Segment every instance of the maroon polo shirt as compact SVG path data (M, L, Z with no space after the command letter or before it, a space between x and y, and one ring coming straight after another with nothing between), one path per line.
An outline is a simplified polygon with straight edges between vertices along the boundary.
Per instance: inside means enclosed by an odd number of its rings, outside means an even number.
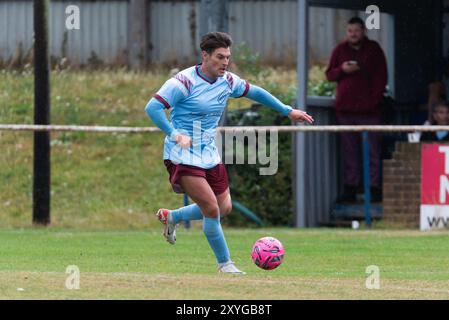
M368 114L380 114L379 105L383 96L387 82L387 68L386 59L383 51L377 42L365 38L362 42L361 46L358 50L351 47L347 41L340 43L333 51L326 73L327 80L337 82L337 87L335 108L337 113ZM353 74L346 74L341 67L344 62L353 60L357 61L361 69Z

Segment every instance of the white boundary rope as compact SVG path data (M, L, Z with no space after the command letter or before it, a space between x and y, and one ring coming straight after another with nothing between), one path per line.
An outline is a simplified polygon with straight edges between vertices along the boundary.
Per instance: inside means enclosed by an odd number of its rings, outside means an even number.
M449 126L421 126L411 125L385 126L346 126L334 125L324 126L303 125L299 126L249 126L227 127L218 127L217 130L221 132L271 131L284 132L362 132L366 131L371 132L424 132L449 131ZM161 131L158 127L122 127L100 126L57 125L36 125L14 124L0 124L0 131L39 131L72 132L77 132L130 133L152 133Z

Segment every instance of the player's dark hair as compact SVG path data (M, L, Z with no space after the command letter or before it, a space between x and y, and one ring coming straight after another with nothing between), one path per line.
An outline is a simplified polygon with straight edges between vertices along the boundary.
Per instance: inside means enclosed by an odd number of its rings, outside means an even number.
M352 25L353 24L359 24L362 28L364 30L366 29L365 22L359 17L351 17L353 18L349 19L348 24Z
M229 34L222 32L211 32L204 35L201 40L200 47L202 51L205 51L210 54L215 50L219 48L227 48L231 47L232 43L232 40Z

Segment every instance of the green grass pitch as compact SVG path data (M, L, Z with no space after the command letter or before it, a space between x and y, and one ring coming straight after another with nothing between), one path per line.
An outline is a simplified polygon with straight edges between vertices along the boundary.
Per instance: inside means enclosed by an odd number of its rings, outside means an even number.
M196 226L189 230L181 228L178 232L178 243L173 246L165 242L160 229L145 231L83 231L53 228L45 229L0 229L0 299L449 299L449 235L445 232L420 233L416 231L321 230L271 229L224 229L232 257L238 267L247 272L246 276L231 276L218 273L213 255L200 229ZM278 238L285 246L286 254L284 263L277 270L265 271L257 268L249 257L254 240L269 235ZM80 289L66 289L66 268L70 265L76 265L80 271ZM366 268L372 265L379 267L380 289L368 289L365 284L370 276Z

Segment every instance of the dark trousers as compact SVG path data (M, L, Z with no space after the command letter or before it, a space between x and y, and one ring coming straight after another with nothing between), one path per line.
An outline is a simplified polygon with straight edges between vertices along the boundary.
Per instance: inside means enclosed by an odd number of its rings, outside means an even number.
M348 132L343 132L341 135L341 149L343 157L344 169L344 185L355 187L359 185L362 180L362 135L358 132L354 133ZM372 187L380 187L380 166L381 144L381 135L377 132L369 132L369 142L370 182ZM337 121L339 125L381 125L381 115L349 114L337 114Z

